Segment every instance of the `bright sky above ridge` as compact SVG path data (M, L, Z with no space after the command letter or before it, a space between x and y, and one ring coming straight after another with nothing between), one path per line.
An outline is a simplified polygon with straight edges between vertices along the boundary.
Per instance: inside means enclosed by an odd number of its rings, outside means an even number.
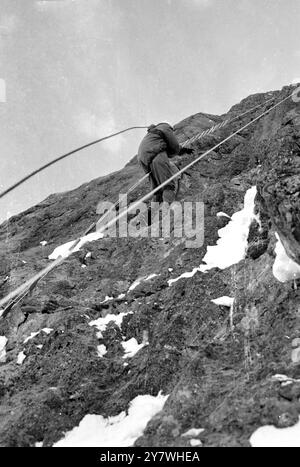
M36 167L69 150L97 138L132 125L141 125L164 121L175 123L199 111L221 114L242 99L252 93L277 89L294 81L300 81L300 57L299 36L300 2L296 0L40 0L0 0L0 190L4 189ZM46 171L21 187L0 202L0 221L35 204L51 193L75 188L82 183L120 168L135 154L144 130L139 130L80 153Z

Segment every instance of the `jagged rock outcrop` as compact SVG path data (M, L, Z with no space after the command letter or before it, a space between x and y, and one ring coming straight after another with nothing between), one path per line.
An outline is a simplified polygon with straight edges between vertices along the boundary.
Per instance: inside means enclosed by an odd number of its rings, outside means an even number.
M0 335L8 337L6 363L0 363L0 446L32 446L38 441L47 447L62 438L63 433L77 425L86 414L116 415L127 408L130 401L139 394L157 395L160 390L170 395L162 411L153 418L136 444L143 446L190 446L190 439L181 435L191 428L204 428L199 438L204 446L248 446L252 432L262 425L288 426L296 423L300 412L299 396L300 360L296 359L292 344L300 335L299 281L280 283L273 275L275 232L279 234L290 258L300 265L300 235L299 194L300 190L299 157L300 131L295 114L300 106L291 99L224 144L188 171L180 195L180 201L205 201L205 237L203 247L186 249L185 238L107 238L87 244L46 277L33 293L16 306L6 319L0 321ZM56 246L75 238L97 217L96 208L100 200L115 201L143 174L133 158L121 171L95 180L69 192L52 195L36 206L10 219L0 226L0 292L2 297L49 263L48 256ZM257 184L256 210L257 218L250 226L247 253L244 260L223 270L216 268L181 279L169 285L169 281L200 266L208 246L217 244L218 232L230 220L216 215L221 210L230 216L243 207L245 191ZM178 158L179 167L184 165L250 120L246 114L241 119L194 144L195 155ZM220 121L221 117L198 113L175 126L178 137L183 140ZM288 87L281 91L251 96L234 106L224 118L238 115L270 98L282 99L294 88ZM123 341L135 337L140 344L146 330L150 343L124 364ZM125 313L121 326L111 321L100 338L90 322L106 315ZM216 306L211 300L224 296L234 297L234 307ZM129 195L129 202L139 199L148 189L147 182ZM295 381L286 387L272 377L276 374L286 374ZM97 353L98 344L106 345L107 353L101 357ZM50 333L42 332L24 343L31 333L52 328ZM18 354L24 350L26 357L21 366L17 363ZM140 283L130 291L130 286L140 277ZM250 116L258 116L262 110L257 109Z

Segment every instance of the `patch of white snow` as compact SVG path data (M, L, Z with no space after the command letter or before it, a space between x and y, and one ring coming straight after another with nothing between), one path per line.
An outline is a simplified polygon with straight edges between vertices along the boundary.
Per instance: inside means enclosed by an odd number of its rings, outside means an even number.
M102 358L107 352L106 346L103 344L101 344L97 346L97 348L98 356Z
M153 279L153 278L158 276L158 274L154 274L156 273L152 274L145 278L145 281L149 281L149 280Z
M201 428L200 429L196 428L191 428L191 429L187 431L180 436L185 437L196 437L200 435L205 430Z
M222 296L222 297L215 299L211 300L211 302L219 306L223 306L230 307L232 306L234 302L234 298L226 296Z
M295 382L297 383L300 382L300 379L295 379L282 374L277 374L273 376L272 375L272 380L280 382L283 385L289 383L287 384L291 384Z
M161 274L152 273L154 274L150 274L152 275L142 277L133 282L131 286L129 287L128 292L132 291L139 285L144 281L148 281L154 278L155 277L159 276Z
M6 361L6 352L5 348L8 340L5 336L0 336L0 363L5 363Z
M89 324L91 326L96 326L98 330L102 333L106 328L109 322L115 322L116 325L120 327L122 323L124 317L128 314L132 314L134 312L130 312L126 313L120 313L116 315L112 314L109 314L104 317L101 317L96 320L91 321ZM98 338L98 333L97 336Z
M244 208L241 210L233 214L229 223L223 228L218 231L219 237L220 237L215 246L208 246L206 254L203 260L206 264L200 266L200 271L205 272L213 268L225 269L239 262L245 258L249 228L252 221L255 216L254 211L255 203L254 203L257 190L255 185L246 192L244 199Z
M219 212L215 215L218 217L226 217L230 219L232 218L227 214L223 212Z
M191 439L190 441L190 445L193 447L202 446L202 442L200 440L196 439Z
M194 276L199 270L200 272L200 268L194 268L193 271L184 273L180 276L174 279L168 280L168 285L170 286L174 283L183 278L190 278Z
M278 281L283 283L300 278L300 265L299 265L291 259L288 256L278 234L275 233L277 239L277 243L275 247L275 251L276 257L273 266L273 275Z
M40 331L36 332L32 332L29 337L27 337L24 341L24 343L26 343L30 340L32 339L40 333Z
M47 333L45 334L50 334L51 330L52 331L54 330L51 328L44 328L41 330L36 332L32 332L29 337L27 337L24 341L24 343L26 343L42 332Z
M250 224L255 217L254 210L255 205L254 202L257 190L255 185L246 192L244 199L244 208L240 211L234 213L229 223L223 228L218 231L219 237L220 237L215 246L208 246L206 254L203 260L206 264L204 264L190 272L186 272L174 279L168 281L169 286L183 278L191 278L198 272L205 272L216 267L224 269L244 259L246 251Z
M128 292L132 291L140 284L142 279L141 280L137 280L129 287Z
M24 353L24 351L23 351L19 353L17 357L17 363L18 365L22 365L23 361L25 360L26 356Z
M49 259L56 260L59 256L66 257L70 254L69 250L71 247L77 240L73 240L57 247L55 249L48 257ZM80 242L78 243L72 252L72 253L75 252L79 251L82 246L87 243L93 241L103 238L103 233L99 232L93 232L81 238Z
M271 425L267 425L257 429L252 435L250 439L250 444L254 447L300 447L300 418L298 422L295 426L284 428L277 428Z
M159 395L155 397L148 395L140 395L131 401L127 416L125 411L116 416L105 418L100 415L86 415L77 427L67 433L63 439L55 443L53 447L125 447L132 446L137 438L142 435L147 424L152 417L161 411L168 396Z
M125 352L125 356L124 354L123 358L132 358L139 350L145 346L145 343L138 344L137 340L134 338L133 338L121 343L121 344Z

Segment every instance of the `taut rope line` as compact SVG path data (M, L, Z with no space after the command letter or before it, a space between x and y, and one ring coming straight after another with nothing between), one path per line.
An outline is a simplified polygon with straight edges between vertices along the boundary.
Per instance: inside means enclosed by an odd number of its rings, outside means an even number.
M91 146L126 132L135 129L144 129L149 127L147 126L133 126L135 127L130 127L120 131L101 138L94 141L86 144L56 158L30 173L26 176L8 188L4 191L0 193L0 199L13 190L35 175L39 173L54 164L80 151Z

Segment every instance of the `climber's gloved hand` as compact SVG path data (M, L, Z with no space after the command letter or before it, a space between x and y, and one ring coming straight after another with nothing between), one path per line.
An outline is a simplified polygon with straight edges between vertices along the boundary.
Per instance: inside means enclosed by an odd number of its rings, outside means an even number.
M193 149L191 148L185 147L181 147L179 153L179 155L190 154L192 154L193 153Z

